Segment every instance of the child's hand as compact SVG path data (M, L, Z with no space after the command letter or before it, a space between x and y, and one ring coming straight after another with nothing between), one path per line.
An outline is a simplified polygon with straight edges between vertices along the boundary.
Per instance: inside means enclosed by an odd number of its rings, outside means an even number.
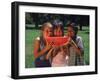
M46 47L47 50L51 49L53 47L51 45L47 44Z
M71 38L69 36L68 42L67 42L61 46L66 46L70 45L71 41Z
M78 48L77 44L72 40L71 41L71 45L77 48Z
M46 57L47 61L50 57L51 59L51 53L52 55L53 48L51 48L47 54Z
M50 44L46 41L46 49L48 50L52 48L52 45Z

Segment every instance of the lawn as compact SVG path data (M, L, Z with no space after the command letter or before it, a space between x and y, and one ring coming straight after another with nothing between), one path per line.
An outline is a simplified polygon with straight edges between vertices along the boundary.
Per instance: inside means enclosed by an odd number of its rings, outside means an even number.
M30 68L34 67L34 61L33 48L34 50L33 45L35 43L33 43L36 37L40 35L40 30L36 29L26 29L25 34L25 66L26 68ZM89 64L89 27L83 27L83 30L78 32L78 35L82 37L83 38L84 46L84 56L86 64ZM65 32L66 34L66 31Z

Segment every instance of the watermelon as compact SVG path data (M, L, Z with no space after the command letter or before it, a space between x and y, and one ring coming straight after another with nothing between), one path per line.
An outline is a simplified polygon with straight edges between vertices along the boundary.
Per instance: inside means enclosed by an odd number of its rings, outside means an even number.
M61 46L67 43L70 39L70 38L66 36L67 37L46 37L47 42L49 45L56 46Z

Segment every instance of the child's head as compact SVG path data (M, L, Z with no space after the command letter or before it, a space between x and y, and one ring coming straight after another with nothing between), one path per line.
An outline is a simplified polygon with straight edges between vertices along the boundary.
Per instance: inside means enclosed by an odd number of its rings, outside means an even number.
M50 36L54 35L53 34L52 29L52 24L48 22L47 22L43 24L42 27L42 34L44 38Z
M70 36L72 38L76 36L78 32L78 27L77 27L72 24L68 24L67 27L68 36Z
M63 36L64 34L64 32L62 22L58 21L60 22L53 23L53 25L54 31L53 29L54 33L54 36L59 37L59 36Z

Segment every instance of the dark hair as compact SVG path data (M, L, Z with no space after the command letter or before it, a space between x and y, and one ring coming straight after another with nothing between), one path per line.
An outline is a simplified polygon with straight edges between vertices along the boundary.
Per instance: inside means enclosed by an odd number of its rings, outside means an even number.
M75 32L75 36L73 37L72 38L75 43L76 41L78 30L78 26L77 28L76 24L72 23L70 24L68 24L67 27L71 27L74 31Z
M54 20L53 24L52 22L53 26L53 29L55 29L59 26L64 36L64 30L63 23L59 20Z
M68 24L67 27L71 27L75 32L75 34L76 36L78 32L78 28L73 22L72 24Z

